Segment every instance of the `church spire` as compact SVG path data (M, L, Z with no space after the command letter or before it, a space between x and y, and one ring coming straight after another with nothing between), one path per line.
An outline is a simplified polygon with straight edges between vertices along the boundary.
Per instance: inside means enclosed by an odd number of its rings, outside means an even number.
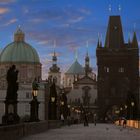
M97 48L100 48L100 39L99 34L98 32L98 37Z
M110 16L107 30L105 43L105 47L110 48L116 48L120 47L119 48L124 46L124 41L122 27L121 20L120 16Z
M128 35L128 45L130 48L131 44L130 34L130 32Z
M87 47L87 52L85 58L85 74L87 77L89 72L90 73L92 71L90 67L90 60L88 52L88 42L87 40L87 44L86 49Z
M75 59L77 62L78 58L78 51L76 47L75 52Z
M56 41L54 39L54 46L52 47L54 47L52 59L52 67L50 69L51 72L59 72L60 69L57 65L57 58L55 50L56 45Z
M138 43L137 39L136 32L134 31L132 43L132 47L134 47L138 48Z

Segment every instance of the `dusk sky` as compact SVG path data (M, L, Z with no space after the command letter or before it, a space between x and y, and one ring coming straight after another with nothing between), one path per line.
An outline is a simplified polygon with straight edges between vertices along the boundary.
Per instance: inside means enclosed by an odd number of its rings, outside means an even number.
M84 66L84 59L86 52L86 42L89 41L89 53L91 64L96 73L96 46L98 38L98 32L101 36L101 40L104 45L105 36L108 22L109 15L121 15L122 23L125 40L127 43L129 34L131 38L134 30L134 23L137 36L140 45L140 0L0 0L0 48L2 49L8 44L13 41L13 35L19 25L20 25L26 36L26 41L34 47L37 51L40 57L41 62L43 66L43 74L45 79L49 66L50 67L51 63L53 48L53 43L56 39L56 51L58 55L58 65L64 73L73 62L75 58L75 51L77 47L78 53L78 61ZM111 11L109 11L109 5L111 5ZM121 11L118 10L120 6Z

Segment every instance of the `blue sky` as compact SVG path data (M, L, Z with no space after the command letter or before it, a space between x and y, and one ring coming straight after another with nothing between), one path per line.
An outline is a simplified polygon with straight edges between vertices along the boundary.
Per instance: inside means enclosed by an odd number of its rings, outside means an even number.
M46 76L47 71L51 64L51 55L53 51L53 43L56 39L56 51L58 55L58 64L61 68L62 72L66 71L71 64L73 63L75 55L75 51L77 47L78 53L78 59L81 64L84 64L84 57L86 53L86 42L89 41L89 53L91 60L91 65L96 72L96 46L98 37L98 33L100 33L103 44L104 42L106 31L109 15L121 15L122 21L125 40L127 41L129 32L131 37L134 30L134 24L136 24L135 31L136 29L138 41L140 37L140 0L0 0L0 49L4 48L8 44L13 41L13 35L19 24L26 35L26 41L34 47L37 51L40 57L41 62L43 65L43 75ZM118 10L119 4L121 8L121 11ZM111 5L111 11L109 11L109 5Z

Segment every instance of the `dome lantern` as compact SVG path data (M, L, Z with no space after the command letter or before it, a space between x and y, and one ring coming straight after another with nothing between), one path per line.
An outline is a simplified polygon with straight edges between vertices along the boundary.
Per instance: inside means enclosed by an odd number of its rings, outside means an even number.
M24 41L25 37L24 32L21 30L20 25L14 35L14 41L17 42Z

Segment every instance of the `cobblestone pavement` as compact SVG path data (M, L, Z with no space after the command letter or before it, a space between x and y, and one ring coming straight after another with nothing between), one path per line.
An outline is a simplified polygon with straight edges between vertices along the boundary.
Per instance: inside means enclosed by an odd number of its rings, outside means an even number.
M38 134L29 136L22 139L23 140L140 140L140 130L136 129L128 128L122 128L121 126L117 126L110 124L97 124L97 126L92 125L94 124L89 124L89 127L85 127L81 124L79 125L66 126L58 129L52 129L47 131L43 133Z

